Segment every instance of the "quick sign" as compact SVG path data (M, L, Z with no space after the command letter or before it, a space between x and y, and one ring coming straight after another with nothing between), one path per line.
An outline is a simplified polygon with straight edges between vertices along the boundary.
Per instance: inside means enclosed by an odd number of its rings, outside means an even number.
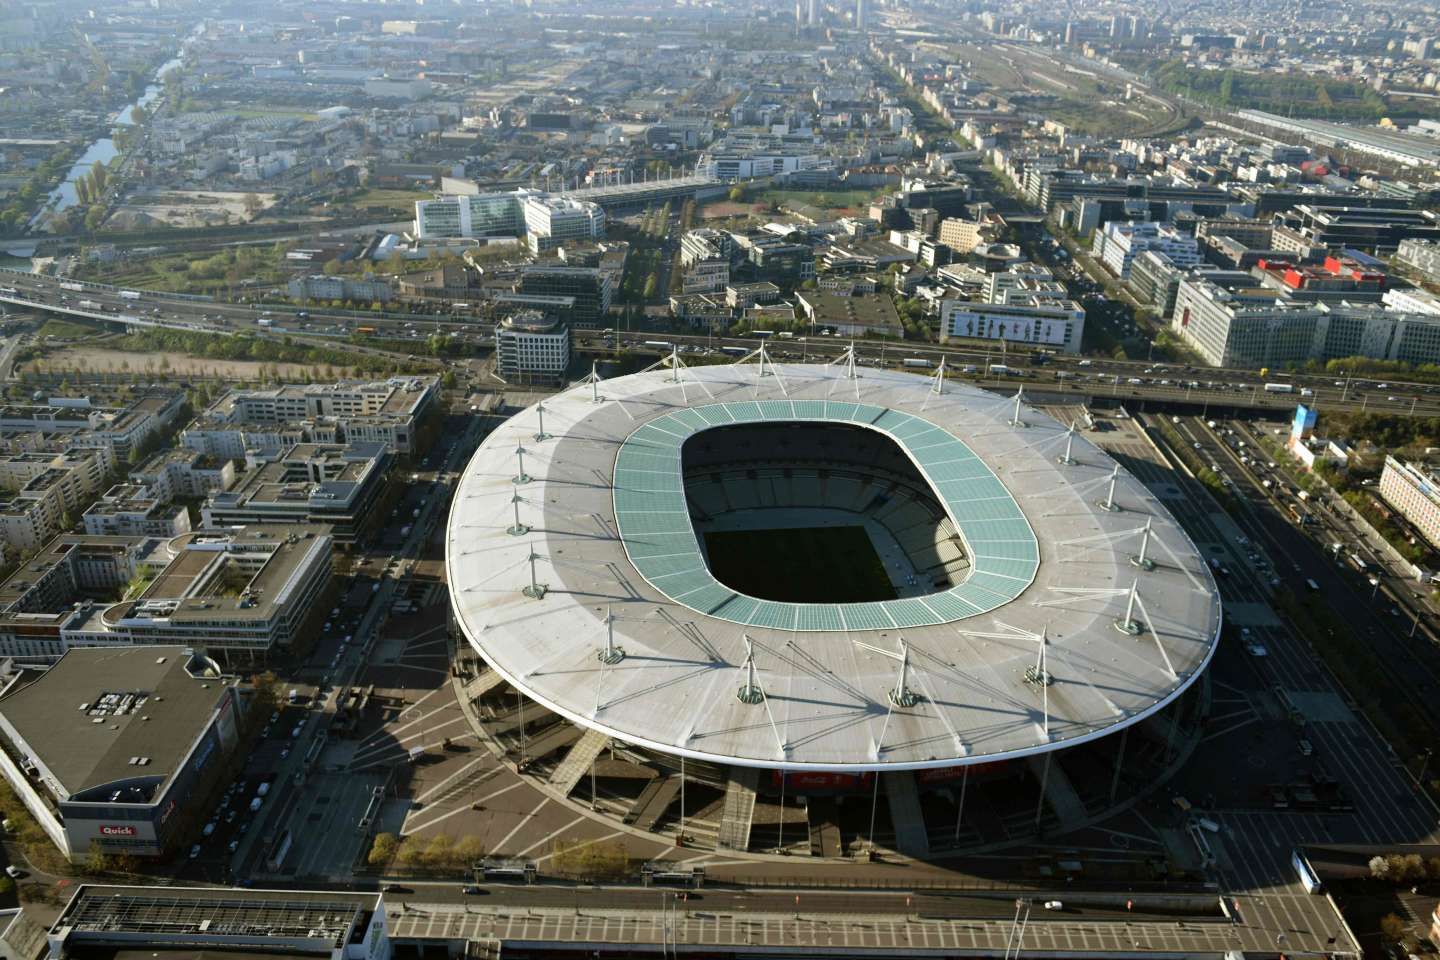
M135 827L131 826L102 825L99 831L102 836L134 836L136 832Z

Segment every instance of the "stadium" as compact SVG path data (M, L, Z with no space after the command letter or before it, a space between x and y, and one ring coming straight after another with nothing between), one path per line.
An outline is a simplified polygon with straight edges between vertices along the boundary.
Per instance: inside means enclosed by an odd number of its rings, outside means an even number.
M529 773L633 829L666 832L695 847L845 856L885 849L920 858L1004 846L1091 822L1163 781L1208 708L1205 675L1221 626L1220 600L1205 559L1154 495L1078 430L1013 397L911 373L837 365L772 364L762 350L755 362L689 368L673 358L655 370L577 385L513 417L485 439L462 475L448 523L446 556L455 630L471 647L478 681L466 687L491 732Z

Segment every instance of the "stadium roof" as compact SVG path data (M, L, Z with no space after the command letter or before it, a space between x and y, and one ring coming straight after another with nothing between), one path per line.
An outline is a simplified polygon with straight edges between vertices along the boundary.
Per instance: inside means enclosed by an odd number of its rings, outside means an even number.
M700 613L744 625L806 631L870 630L938 625L991 610L1015 599L1032 583L1040 553L1035 536L1014 498L989 467L958 438L921 418L884 407L840 401L786 399L708 404L663 415L635 431L622 445L615 465L615 517L629 560L647 580L669 598ZM681 446L692 434L716 426L776 421L817 421L861 425L886 432L909 454L931 482L970 549L974 570L964 581L937 595L879 602L838 604L782 603L743 596L715 580L702 556L689 518L681 467Z
M1040 753L1106 735L1162 709L1196 679L1214 651L1220 623L1219 599L1207 563L1155 496L1084 437L1029 407L1014 425L1015 400L953 383L934 393L931 381L905 372L864 369L852 380L840 366L785 365L761 378L754 364L653 371L571 389L544 401L544 438L532 407L489 435L465 470L448 523L447 566L457 620L476 651L528 697L584 726L663 752L749 766L849 770L938 767ZM881 431L901 446L930 485L965 543L972 570L959 584L928 596L865 604L786 604L746 597L718 583L705 567L685 503L679 451L686 437L714 425L797 421L852 424ZM761 696L742 699L752 667ZM1057 462L1071 443L1074 463Z

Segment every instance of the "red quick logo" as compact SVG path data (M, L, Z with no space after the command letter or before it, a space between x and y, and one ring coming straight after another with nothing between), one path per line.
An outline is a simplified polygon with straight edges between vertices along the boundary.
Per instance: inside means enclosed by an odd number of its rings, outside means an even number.
M136 829L132 826L119 826L105 825L100 827L100 834L106 836L133 836Z

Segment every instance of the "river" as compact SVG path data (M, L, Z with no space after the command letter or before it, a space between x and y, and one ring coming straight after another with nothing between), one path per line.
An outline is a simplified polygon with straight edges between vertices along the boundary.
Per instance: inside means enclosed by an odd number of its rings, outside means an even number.
M113 139L106 137L92 142L70 169L64 181L52 191L46 205L36 216L31 225L47 212L64 210L78 203L76 181L87 175L96 162L104 162L107 166L119 155ZM166 73L180 66L182 62L179 58L174 58L162 65L155 73L154 80L137 100L120 111L112 121L114 126L133 126L133 112L136 106L147 107L157 99L161 92L161 81Z

